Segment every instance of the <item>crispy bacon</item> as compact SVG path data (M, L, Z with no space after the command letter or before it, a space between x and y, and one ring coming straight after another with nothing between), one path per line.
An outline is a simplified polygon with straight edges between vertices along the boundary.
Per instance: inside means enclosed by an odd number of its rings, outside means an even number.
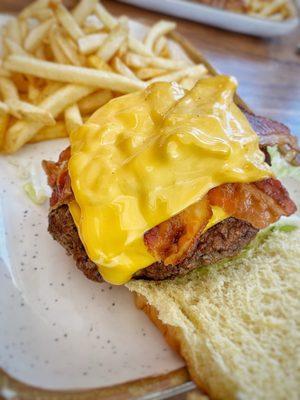
M266 118L254 115L244 110L243 111L251 125L253 129L259 137L260 145L264 146L268 146L281 145L286 144L294 148L298 147L297 146L297 141L296 137L292 135L289 128L283 124L279 122Z
M71 183L69 174L68 169L68 163L71 153L69 147L60 154L58 162L46 161L41 162L45 172L47 174L49 186L53 189L52 194L50 200L50 207L55 208L62 204L66 204L73 200L74 196L71 187Z
M272 223L276 222L282 215L288 216L296 211L296 207L294 203L290 198L287 191L278 180L271 178L258 182L247 184L235 183L223 184L209 191L208 196L211 205L222 207L228 214L237 218L248 222L256 228L261 229L266 227Z
M290 129L282 123L266 118L255 115L243 109L242 110L247 118L253 129L259 137L260 145L261 149L266 153L266 146L278 146L279 150L286 158L290 162L296 165L300 165L300 149L297 142L297 138L291 134Z
M165 265L171 264L176 265L193 253L197 245L199 236L200 236L212 215L212 211L208 201L207 195L202 200L188 207L178 214L163 222L148 231L144 235L144 241L150 253L155 256L156 259L165 263Z

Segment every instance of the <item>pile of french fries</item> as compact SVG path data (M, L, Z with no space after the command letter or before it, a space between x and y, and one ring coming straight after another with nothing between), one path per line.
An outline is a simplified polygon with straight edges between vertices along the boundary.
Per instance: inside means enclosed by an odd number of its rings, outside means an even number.
M248 8L248 13L253 16L261 18L267 18L276 21L282 21L289 18L293 16L294 12L294 8L290 0L245 0L247 4Z
M117 18L110 14L98 0L81 0L73 10L68 10L61 0L37 0L26 8L16 17L11 19L2 30L2 56L0 68L0 150L5 153L14 153L26 143L65 137L80 126L98 108L116 96L143 89L149 84L159 81L175 81L180 83L186 88L191 88L199 78L203 77L208 73L204 65L196 65L186 57L179 59L174 56L170 50L170 39L166 36L175 29L175 23L162 20L152 26L142 40L133 36L127 16Z
M270 19L276 21L282 21L289 18L295 16L295 8L291 0L234 0L236 1L228 0L198 0L199 2L215 7L225 9L229 11L241 12L255 17L260 18Z

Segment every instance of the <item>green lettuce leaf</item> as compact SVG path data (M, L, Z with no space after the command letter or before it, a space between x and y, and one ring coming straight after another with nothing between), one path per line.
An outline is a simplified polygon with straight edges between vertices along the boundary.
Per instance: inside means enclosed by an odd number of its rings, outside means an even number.
M300 180L300 167L290 165L280 154L277 147L275 146L273 147L269 147L267 148L269 153L271 157L271 166L272 170L276 176L277 177L279 178L290 177Z

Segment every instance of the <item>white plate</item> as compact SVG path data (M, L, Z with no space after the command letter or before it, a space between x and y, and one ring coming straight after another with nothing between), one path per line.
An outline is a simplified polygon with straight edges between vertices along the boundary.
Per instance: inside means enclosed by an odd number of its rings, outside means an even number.
M162 374L183 366L182 360L168 347L159 331L154 327L143 313L135 308L132 296L126 288L91 282L76 268L73 259L67 256L61 246L53 240L47 231L48 203L38 207L25 196L23 189L24 180L18 177L20 169L11 163L11 158L0 156L0 341L0 364L3 369L14 377L28 384L45 388L57 389L105 387L148 376ZM32 165L38 172L42 159L56 159L58 154L68 144L64 139L27 146L15 158L21 166Z
M143 313L135 308L132 295L126 288L91 282L77 269L72 258L67 256L63 248L53 240L47 231L48 203L38 207L28 199L23 189L24 181L20 176L29 169L34 172L36 180L47 190L46 178L41 168L42 159L57 159L58 155L67 145L66 139L25 146L16 156L9 157L0 156L0 367L15 378L29 385L50 389L73 389L100 388L152 376L164 374L184 366L183 360L168 347L159 331L154 327ZM143 37L147 28L141 24L130 21L130 27L136 37ZM0 14L0 25L4 24L12 16Z
M241 14L218 9L191 1L183 0L121 0L123 2L154 11L159 11L169 15L175 16L180 18L184 18L225 29L242 33L263 37L269 37L287 34L297 27L298 23L298 18L293 18L280 22L264 19L257 18Z

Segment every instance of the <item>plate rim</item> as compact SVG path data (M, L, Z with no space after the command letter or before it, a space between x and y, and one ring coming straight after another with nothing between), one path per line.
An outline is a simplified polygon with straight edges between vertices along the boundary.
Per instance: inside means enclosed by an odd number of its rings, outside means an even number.
M181 17L171 9L168 15L176 16L179 18L183 18L208 25L227 30L261 37L274 37L284 35L295 29L299 23L297 10L295 5L289 0L288 1L292 9L292 16L286 20L280 21L276 21L266 18L262 18L227 10L214 8L214 7L189 0L165 0L166 5L168 3L172 6L178 6L181 10ZM231 18L233 22L243 25L246 23L254 24L251 29L232 29L225 27L223 23L219 24L211 20L204 22L202 18L198 18L194 13L192 17L187 16L187 9L192 12L198 12L205 11L211 18L219 16L221 20L227 17ZM158 12L158 11L168 13L165 6L158 0L154 0L151 2L147 2L144 0L120 0L121 2L142 8ZM264 26L268 33L260 31ZM159 8L155 8L157 4ZM276 32L271 30L276 29Z

